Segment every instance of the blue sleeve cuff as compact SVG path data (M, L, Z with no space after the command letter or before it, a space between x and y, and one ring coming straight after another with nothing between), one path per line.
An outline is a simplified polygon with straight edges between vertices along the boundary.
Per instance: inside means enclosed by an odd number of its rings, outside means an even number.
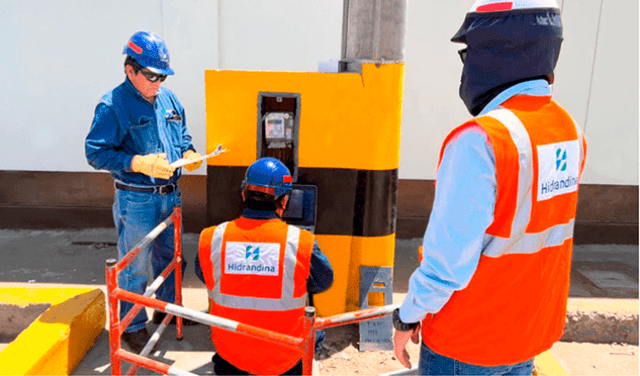
M307 283L307 289L309 293L314 294L323 292L329 289L333 283L334 277L333 269L327 257L323 254L318 245L317 240L314 240L314 245L310 265L310 271Z

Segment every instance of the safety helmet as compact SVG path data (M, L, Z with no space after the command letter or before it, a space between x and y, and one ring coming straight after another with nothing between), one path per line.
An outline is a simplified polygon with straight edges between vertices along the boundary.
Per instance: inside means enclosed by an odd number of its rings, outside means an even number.
M559 8L555 0L477 0L467 14L463 24L450 41L467 44L459 93L461 98L472 115L477 115L487 103L502 91L516 83L537 78L551 78L559 55L562 39L562 26Z
M275 158L267 157L258 160L249 166L246 172L244 182L243 180L241 189L265 193L275 197L279 197L290 192L292 188L292 177L288 168L282 162Z
M168 50L164 41L158 34L150 31L138 31L132 36L124 47L123 53L128 55L135 59L137 63L154 73L164 75L173 75L174 71L170 66L170 59Z

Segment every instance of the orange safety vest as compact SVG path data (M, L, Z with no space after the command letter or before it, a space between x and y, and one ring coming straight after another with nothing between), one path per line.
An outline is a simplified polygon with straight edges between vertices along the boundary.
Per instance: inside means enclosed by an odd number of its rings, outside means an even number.
M307 301L307 280L310 270L310 262L315 237L309 232L287 224L279 219L262 220L242 218L204 229L200 235L199 248L199 257L208 291L211 314L250 325L297 337L302 337L304 312ZM281 374L292 368L303 357L300 352L276 343L212 327L212 339L220 356L238 368L254 374Z
M549 97L515 96L485 115L474 119L453 130L444 142L440 155L440 161L447 143L464 128L480 126L487 134L495 155L497 188L493 223L487 228L481 257L476 271L467 287L454 293L440 311L425 318L422 328L423 342L436 353L468 363L487 366L513 364L528 360L548 349L562 336L565 323L575 218L578 195L578 185L584 166L586 142L579 128L567 113Z

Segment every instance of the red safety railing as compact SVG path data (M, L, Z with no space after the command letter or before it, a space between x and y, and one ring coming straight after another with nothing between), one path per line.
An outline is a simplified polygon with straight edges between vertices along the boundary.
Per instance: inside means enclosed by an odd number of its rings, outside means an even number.
M140 367L168 375L195 375L154 360L147 357L164 331L170 320L175 316L177 321L177 338L182 340L182 318L186 318L203 324L254 337L264 339L298 350L302 354L303 375L312 375L312 371L315 348L315 332L318 330L380 318L392 313L400 305L392 305L377 307L316 319L315 308L306 306L302 338L287 335L216 316L182 306L182 268L176 266L181 265L182 254L181 249L181 209L176 207L172 215L154 229L121 260L110 259L106 260L106 275L110 322L110 354L112 375L122 375L122 360L133 364L126 374L134 375ZM163 231L171 225L174 222L175 248L175 255L172 261L156 280L150 285L142 295L123 290L117 286L117 275L147 246ZM163 321L139 355L121 348L121 336L124 330L143 307L148 307L167 313ZM162 301L151 297L173 269L175 270L176 296L175 304ZM135 304L128 314L120 322L118 314L119 300L129 301Z
M122 359L133 364L127 373L132 375L136 373L140 366L166 374L174 374L168 365L146 358L173 316L168 314L139 355L127 351L121 348L121 336L124 330L144 307L152 307L143 303L149 300L156 302L161 301L150 298L164 282L171 272L175 270L175 304L182 305L182 267L176 267L182 264L181 231L181 207L175 207L172 214L157 226L138 243L118 262L114 259L106 259L106 279L109 308L110 354L112 374L121 375ZM120 272L125 268L140 254L141 250L148 246L164 231L173 223L174 225L174 257L170 263L145 291L143 295L132 293L118 287L117 278ZM134 303L134 305L124 318L120 322L118 313L119 299ZM182 317L176 317L177 338L181 340L183 336Z

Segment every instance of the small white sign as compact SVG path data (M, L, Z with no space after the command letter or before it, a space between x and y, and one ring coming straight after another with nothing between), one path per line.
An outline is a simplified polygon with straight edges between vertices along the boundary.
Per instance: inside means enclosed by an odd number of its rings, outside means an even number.
M241 274L262 275L277 276L279 272L280 244L276 243L257 243L235 242L226 242L225 255L225 274Z
M547 200L558 195L573 192L577 190L579 175L580 153L578 140L569 141L537 146L538 158L538 176L537 201Z

